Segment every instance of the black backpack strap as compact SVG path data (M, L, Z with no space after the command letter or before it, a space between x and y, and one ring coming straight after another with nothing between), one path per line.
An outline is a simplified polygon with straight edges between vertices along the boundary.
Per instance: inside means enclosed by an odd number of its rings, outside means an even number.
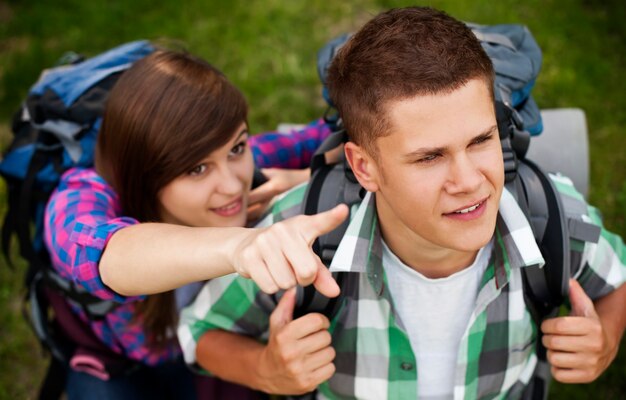
M329 163L326 159L326 153L337 148L347 141L347 136L344 130L340 128L325 139L313 156L311 164L311 177L304 198L301 212L306 215L313 215L328 210L341 203L345 203L349 206L357 203L363 198L364 192L356 179L344 157L337 162ZM298 287L294 316L300 316L312 312L319 312L330 318L334 316L341 304L341 293L338 297L330 299L317 292L313 286L309 284L306 288ZM349 220L347 220L334 230L317 238L313 244L313 249L328 268L349 224ZM334 273L333 276L341 288L344 277L343 273Z
M544 267L530 266L522 269L525 302L538 329L536 349L538 363L530 383L524 392L523 399L528 400L533 399L547 399L549 383L551 379L549 363L547 359L547 349L542 345L540 326L545 319L555 317L564 301L568 297L569 279L577 272L571 270L571 253L570 243L571 239L587 242L598 242L601 228L585 222L578 216L586 211L582 209L573 209L573 204L565 204L555 185L546 173L531 160L523 159L519 161L518 180L523 190L518 196L518 201L525 212L546 263Z
M253 174L252 186L252 190L253 189L267 182L268 181L267 177L263 174L259 168L255 166Z
M537 365L531 379L523 394L524 400L547 400L549 384L551 380L550 365L547 359L547 351L542 343L540 326L544 319L555 316L568 292L570 272L569 251L569 239L567 235L567 223L558 192L549 178L537 165L526 159L520 159L516 179L518 185L522 190L517 193L518 203L526 215L546 263L541 269L537 266L528 266L521 269L523 284L524 299L537 328L537 340L536 345Z
M348 140L346 132L340 126L337 130L333 131L320 145L313 155L310 166L312 176L321 169L330 165L326 159L326 153L339 147Z
M38 254L33 245L30 225L31 221L31 210L43 196L36 191L36 179L37 175L47 163L50 158L55 155L36 149L33 155L24 180L19 191L19 204L17 210L16 231L20 249L20 255L28 261L29 267L25 276L25 281L27 288L37 272L37 271L43 269L44 263L40 254Z
M40 388L38 396L38 400L57 400L61 398L61 396L65 390L69 367L55 357L50 357L48 368L43 382Z
M26 320L31 326L33 331L44 348L50 352L52 357L66 364L68 363L74 350L73 345L56 334L57 329L52 322L49 311L51 307L48 297L46 294L45 280L43 271L39 271L33 278L30 285L27 289L27 293L23 303L23 313Z
M329 210L341 203L351 206L361 201L364 195L364 191L356 179L343 154L338 162L330 163L326 161L326 153L337 148L347 141L347 136L344 129L332 133L320 146L312 158L311 167L311 177L304 198L302 212L306 215L312 215ZM337 248L349 224L348 218L334 230L317 238L313 245L313 249L325 265L329 266Z
M527 267L522 270L528 284L526 290L534 306L543 318L550 314L561 306L568 295L568 284L570 277L574 276L576 271L571 270L571 249L570 244L572 240L594 243L599 240L600 228L590 223L583 221L580 215L587 213L584 204L574 204L574 200L565 200L547 174L538 166L530 160L524 159L520 164L518 171L519 177L523 191L523 200L527 213L527 217L546 263L542 269L535 267Z
M554 309L559 307L568 295L570 272L570 247L567 220L561 200L556 188L548 176L535 164L529 160L523 160L518 171L524 190L525 203L528 211L527 217L531 225L536 240L546 263L544 268L532 267L522 268L528 282L527 291L541 314L548 315Z
M516 182L519 160L524 158L530 143L530 134L524 130L523 122L518 112L511 106L500 101L495 101L496 118L502 149L505 174L505 183L510 184ZM510 191L516 196L519 186Z
M81 286L62 278L57 272L50 267L42 268L42 275L45 282L50 288L59 292L70 302L80 306L87 315L90 320L98 320L104 318L110 312L116 308L118 304L110 300L103 300L93 295Z

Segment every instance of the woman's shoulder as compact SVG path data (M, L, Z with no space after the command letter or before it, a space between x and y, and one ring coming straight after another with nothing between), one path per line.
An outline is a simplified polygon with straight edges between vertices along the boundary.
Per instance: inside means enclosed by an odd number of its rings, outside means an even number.
M94 168L78 167L73 167L66 171L61 177L57 188L58 190L88 188L92 190L97 189L108 191L113 191L112 187L96 172Z

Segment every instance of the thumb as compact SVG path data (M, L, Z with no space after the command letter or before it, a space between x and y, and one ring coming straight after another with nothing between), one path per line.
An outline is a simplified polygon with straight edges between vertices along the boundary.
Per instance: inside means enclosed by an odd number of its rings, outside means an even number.
M340 292L340 288L330 272L327 267L320 262L319 265L317 274L313 284L317 291L327 297L332 298L338 296Z
M279 330L293 320L293 313L295 308L296 298L296 288L294 287L284 292L276 307L270 317L270 330L273 331Z
M307 216L303 216L308 220L300 226L304 227L302 234L306 241L310 244L318 237L331 231L340 225L345 220L349 213L348 206L344 204L339 204L333 208L324 212L315 215Z
M570 315L574 316L587 317L597 317L594 304L584 291L578 282L574 279L570 279L569 284L569 297L571 308Z

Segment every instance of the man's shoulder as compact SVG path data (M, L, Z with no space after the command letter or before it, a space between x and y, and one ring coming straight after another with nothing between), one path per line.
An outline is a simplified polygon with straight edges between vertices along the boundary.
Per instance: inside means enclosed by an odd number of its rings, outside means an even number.
M548 175L550 179L561 196L568 196L573 198L579 201L586 203L584 196L578 191L573 182L569 177L558 173L549 173Z

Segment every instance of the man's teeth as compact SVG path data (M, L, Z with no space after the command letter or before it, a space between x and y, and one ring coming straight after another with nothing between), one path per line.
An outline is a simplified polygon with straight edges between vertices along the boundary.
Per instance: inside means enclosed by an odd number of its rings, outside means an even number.
M479 203L475 205L462 210L456 211L455 212L455 213L460 214L468 213L475 210L477 208L482 204L480 203Z

